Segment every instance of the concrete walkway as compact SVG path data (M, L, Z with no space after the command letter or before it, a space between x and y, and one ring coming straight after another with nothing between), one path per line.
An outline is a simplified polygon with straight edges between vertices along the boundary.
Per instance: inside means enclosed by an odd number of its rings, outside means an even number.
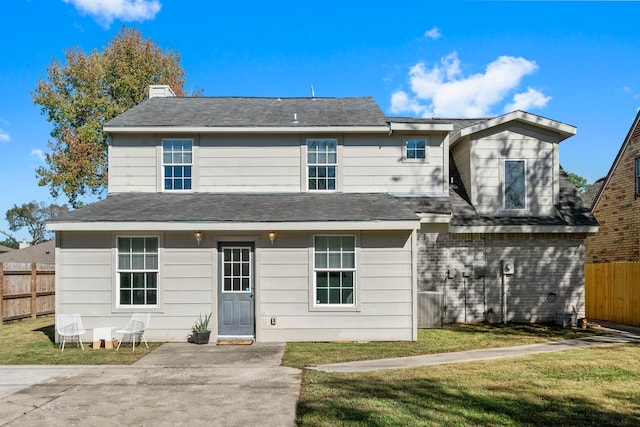
M640 334L637 330L625 331L619 330L618 333L606 335L552 342L518 346L437 354L395 358L381 359L320 365L308 368L319 371L347 373L352 372L366 372L380 370L411 368L426 366L487 360L574 349L604 345L635 342L640 343Z
M280 366L285 344L256 344L249 346L224 346L169 343L162 346L130 366L0 366L0 426L46 425L51 426L89 426L107 424L123 426L245 426L250 425L295 426L296 406L299 395L301 374L298 369ZM606 324L619 330L616 334L572 340L523 346L411 357L324 365L311 368L327 372L359 372L384 369L395 369L492 359L618 343L640 342L640 329Z
M300 370L280 366L285 344L256 344L249 346L233 346L199 345L186 344L165 344L131 366L0 366L0 426L44 425L49 426L91 426L108 424L122 426L236 426L258 425L294 426L301 379Z

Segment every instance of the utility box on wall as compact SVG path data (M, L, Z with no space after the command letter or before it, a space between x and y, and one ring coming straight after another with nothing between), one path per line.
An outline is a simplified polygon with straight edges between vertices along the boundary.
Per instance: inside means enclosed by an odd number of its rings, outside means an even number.
M418 291L417 294L418 318L418 328L443 328L443 292L435 291Z
M501 261L502 269L502 275L507 276L513 275L515 271L515 267L514 260L512 259L505 259Z

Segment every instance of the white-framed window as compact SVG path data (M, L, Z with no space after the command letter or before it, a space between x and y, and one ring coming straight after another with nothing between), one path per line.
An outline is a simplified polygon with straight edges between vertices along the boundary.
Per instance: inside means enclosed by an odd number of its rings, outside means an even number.
M640 158L637 158L636 161L636 173L635 171L636 179L636 195L640 196Z
M503 206L505 210L526 210L526 160L504 160L504 166L503 189Z
M158 306L159 247L159 237L119 236L117 240L117 305L130 307L137 306Z
M176 191L192 190L193 146L193 139L162 139L163 187L165 191Z
M331 138L311 138L307 140L307 159L308 181L308 190L313 191L335 191L337 187L337 147L338 143L337 139Z
M421 160L423 161L427 159L427 153L428 139L425 137L408 137L404 139L404 160Z
M355 306L356 300L356 270L355 247L355 236L349 235L315 235L314 240L314 263L313 267L314 277L314 290L315 306Z

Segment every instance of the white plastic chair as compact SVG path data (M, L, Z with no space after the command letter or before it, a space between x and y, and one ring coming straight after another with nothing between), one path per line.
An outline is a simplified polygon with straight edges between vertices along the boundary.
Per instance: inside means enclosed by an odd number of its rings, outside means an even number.
M129 336L132 342L132 351L135 351L135 346L138 339L145 344L146 347L149 348L146 340L144 334L149 325L150 317L150 313L134 313L131 318L127 327L124 329L115 330L117 334L122 334L123 336L118 345L116 351L119 351L120 346L127 336Z
M62 337L61 352L63 352L67 338L77 337L79 344L83 351L85 351L81 337L86 331L83 326L80 314L68 314L70 315L61 314L57 315L56 328L58 335Z

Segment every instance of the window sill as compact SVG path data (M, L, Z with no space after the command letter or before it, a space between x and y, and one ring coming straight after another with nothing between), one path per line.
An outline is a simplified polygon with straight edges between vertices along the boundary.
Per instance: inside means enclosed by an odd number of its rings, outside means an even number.
M343 306L338 305L314 306L316 305L308 307L310 312L357 312L361 311L359 306L355 305Z

